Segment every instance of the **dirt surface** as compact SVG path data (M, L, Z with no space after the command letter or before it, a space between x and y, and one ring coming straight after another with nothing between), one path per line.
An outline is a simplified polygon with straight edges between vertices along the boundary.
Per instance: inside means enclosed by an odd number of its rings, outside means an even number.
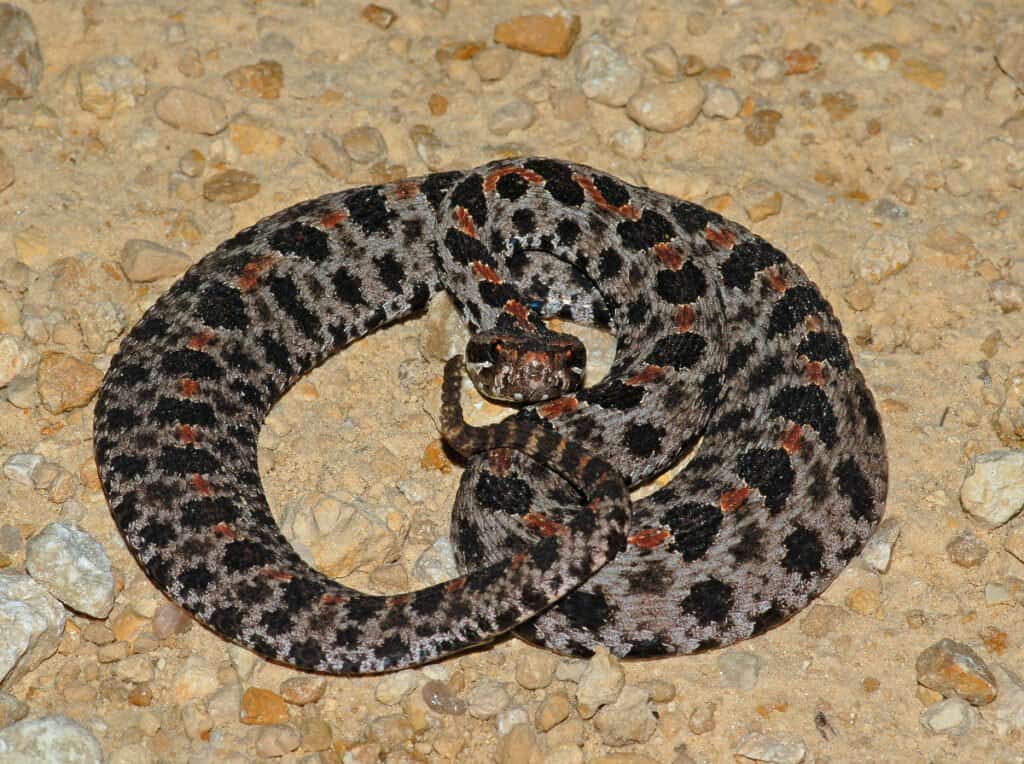
M287 761L630 762L1022 761L1024 636L1021 518L993 528L964 513L959 490L977 455L1020 447L1024 314L1024 204L1024 15L1018 2L843 0L599 3L563 1L561 16L501 28L500 39L526 34L519 46L563 45L564 58L494 43L498 24L555 8L545 3L389 0L387 10L337 0L168 2L27 2L44 64L38 87L0 107L0 347L6 387L0 390L0 568L24 572L27 540L57 520L74 521L110 555L117 598L105 618L70 612L56 653L2 688L24 704L0 705L0 725L62 713L86 727L111 762ZM718 653L623 665L624 685L595 716L580 697L588 680L617 683L615 662L559 659L514 639L430 667L387 677L315 679L261 661L175 614L130 558L107 511L92 462L90 397L121 336L183 269L237 229L287 205L328 191L525 154L565 157L709 206L762 234L806 269L833 303L878 402L890 447L889 566L857 561L807 612L760 638ZM422 586L452 574L446 524L459 473L439 447L434 424L442 359L466 338L447 304L438 299L426 317L385 330L340 354L297 386L272 412L261 440L261 468L270 501L302 554L349 584L389 593ZM919 684L915 661L924 650L945 637L968 646L997 676L998 705L952 702ZM1021 490L1019 470L1001 488ZM985 669L966 671L984 685Z

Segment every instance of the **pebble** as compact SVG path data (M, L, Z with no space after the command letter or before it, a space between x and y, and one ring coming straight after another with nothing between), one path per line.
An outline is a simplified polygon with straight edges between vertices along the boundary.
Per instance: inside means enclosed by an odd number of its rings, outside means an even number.
M979 566L984 560L988 553L988 547L986 543L969 531L965 531L952 539L946 546L946 551L949 558L954 564L964 568L971 568Z
M297 750L302 740L299 730L289 724L274 724L261 728L256 738L255 748L257 755L274 758L279 757Z
M738 117L742 104L739 94L732 88L714 83L708 83L705 98L700 111L705 117L729 120Z
M396 705L402 701L405 696L413 692L417 688L418 680L416 672L408 670L389 674L381 679L375 688L374 695L378 702L387 706Z
M657 729L658 721L650 705L648 691L634 685L623 688L617 699L613 703L603 706L594 717L594 724L606 745L621 746L645 742L651 738Z
M721 680L723 687L737 689L748 692L754 689L758 681L759 674L764 664L764 659L759 655L755 653L737 650L731 650L719 656L717 662Z
M34 356L30 348L26 347L23 341L15 336L5 334L0 336L0 387L5 387L26 370L33 361Z
M533 124L536 118L536 109L531 103L520 100L516 100L503 105L492 112L488 119L488 129L495 135L504 136L516 130L525 130Z
M213 665L206 659L197 655L189 655L180 666L171 687L171 692L173 699L176 703L183 704L193 699L206 697L214 693L221 686L221 682Z
M136 283L146 283L169 277L180 275L191 265L191 259L183 252L143 239L128 239L123 246L120 255L122 269L129 280Z
M602 706L612 703L617 699L624 685L625 677L618 658L610 654L606 648L598 646L593 656L589 659L577 685L576 696L577 711L583 719L591 719Z
M472 59L472 66L482 81L491 82L503 79L511 69L514 60L508 49L501 47L489 47L478 52Z
M152 682L155 677L153 663L149 655L137 655L126 655L117 661L113 667L113 672L116 677L125 681L137 684ZM129 647L127 643L115 643L120 644Z
M536 727L542 732L546 732L559 724L568 718L572 708L568 696L561 692L555 692L547 695L538 707L535 716Z
M34 96L44 73L44 63L32 19L27 12L16 6L9 3L0 3L0 104L9 99L25 99Z
M269 100L275 100L279 98L280 92L284 84L284 75L283 68L279 62L272 60L262 60L257 63L238 67L226 73L224 77L237 94Z
M610 146L615 153L627 159L637 160L643 156L646 144L646 131L638 125L632 125L616 131L611 136L609 142Z
M944 69L925 60L913 58L904 60L900 69L901 75L910 81L936 91L945 87L946 75Z
M53 522L27 541L26 548L26 567L32 578L43 584L51 594L72 609L95 618L105 618L112 608L114 599L114 579L110 561L103 547L90 535L72 523Z
M270 690L255 687L251 687L246 689L242 697L239 719L243 724L258 725L267 725L283 723L288 721L289 716L287 707L283 698Z
M222 101L188 89L173 87L166 90L157 100L154 107L156 115L162 122L178 129L197 134L215 135L224 130L228 121L227 111Z
M553 654L539 650L531 650L519 657L516 667L516 681L524 688L528 690L534 690L546 688L551 684L558 661Z
M520 16L496 25L494 32L494 41L507 47L537 55L564 58L569 54L579 34L581 24L579 16L555 13L551 15L536 14Z
M0 691L0 730L23 719L28 715L29 709L28 704L14 696L6 692Z
M1006 737L1012 734L1019 735L1024 729L1024 683L1018 675L999 663L990 667L999 689L998 697L991 703L981 707L980 711L985 721L993 727L999 735Z
M90 730L78 722L64 715L53 715L24 720L0 730L0 760L18 764L31 762L37 764L103 764L104 758L100 745Z
M200 700L193 700L184 705L181 709L181 721L186 736L192 740L198 741L208 739L210 732L214 726L214 722L204 702Z
M4 635L0 643L0 689L11 687L23 676L56 652L66 623L67 613L59 602L29 576L13 572L0 570L0 634Z
M856 96L846 91L831 92L824 93L821 98L821 106L829 115L831 120L835 122L842 121L857 111L859 105Z
M384 751L398 751L404 749L413 738L415 732L408 720L401 714L394 714L375 718L371 721L369 727L370 739L378 743Z
M970 469L961 486L960 493L960 502L966 512L989 527L1001 526L1018 514L1024 505L1024 451L1014 450L1002 450L985 453L975 457Z
M478 719L489 719L495 717L509 705L511 699L504 683L489 679L482 679L469 692L467 696L467 702L470 715Z
M615 107L625 106L629 100L639 89L643 81L643 72L631 65L627 57L609 44L603 36L595 33L580 45L577 55L576 70L576 80L586 97L604 105Z
M674 79L679 76L679 56L671 44L666 41L646 48L643 54L645 59L657 74L668 79Z
M11 186L16 179L15 168L13 164L2 149L0 149L0 192Z
M413 565L412 574L414 578L427 585L432 585L451 580L459 575L458 569L455 563L454 551L450 540L446 537L440 537L423 552Z
M968 703L964 700L955 697L945 699L931 705L920 714L920 723L928 731L933 734L942 734L954 736L961 736L971 729L978 712Z
M436 713L446 715L461 715L466 713L466 703L461 698L457 697L448 684L439 680L433 679L426 682L420 692L427 706Z
M449 166L453 159L453 153L449 148L434 132L429 126L421 125L414 125L410 130L409 134L417 154L430 171L439 171L445 167Z
M672 701L676 696L676 686L670 681L659 679L654 679L642 683L640 686L648 692L651 700L657 703L666 703Z
M391 9L374 4L368 4L362 11L362 17L375 26L383 30L389 29L398 17L397 13Z
M48 353L43 356L39 366L37 378L38 390L42 404L52 415L79 408L87 404L96 393L101 383L103 374L99 369L73 356L61 353Z
M755 184L755 186L748 188L745 193L750 199L744 207L752 222L758 222L781 213L782 199L782 193L763 184Z
M284 138L280 133L266 125L245 116L233 120L228 129L228 138L240 156L273 157L277 155L284 142Z
M253 197L260 191L261 185L254 175L246 171L230 169L218 173L207 179L203 185L203 197L209 201L230 204L237 203Z
M1024 306L1024 287L1007 280L999 279L989 284L989 298L1005 313L1019 312Z
M871 235L857 251L858 255L856 263L857 274L867 282L878 283L887 277L904 269L911 260L911 247L905 238L891 234L876 233Z
M752 732L742 738L736 750L737 755L756 761L769 762L773 764L799 764L806 758L806 747L802 740L790 741L783 741L759 732Z
M744 126L744 135L751 144L757 146L764 146L775 137L777 126L782 121L782 113L769 109L759 109L752 114L750 121Z
M190 630L194 621L189 613L177 605L171 602L165 602L159 606L153 617L152 623L153 633L157 640L164 640L176 634L183 634Z
M346 179L351 171L351 159L336 138L329 133L319 132L309 137L306 148L307 153L314 162L329 176L335 179L342 180Z
M998 690L994 676L985 663L968 645L948 639L942 639L919 654L915 664L918 683L947 697L953 696L961 698L974 705L983 705L991 702L996 698Z
M532 764L541 760L544 755L543 749L532 727L528 724L522 723L512 728L505 736L500 739L497 752L497 764Z
M303 706L318 702L324 695L327 685L327 680L324 676L310 675L301 675L288 678L282 682L279 688L280 694L286 702L292 705Z
M333 743L333 731L330 725L322 719L314 717L305 717L300 721L299 729L301 736L301 747L303 751L310 752L327 751Z
M881 523L862 550L860 558L867 566L876 572L882 574L887 572L891 562L893 548L901 533L901 524L894 518L888 518Z
M695 708L689 717L687 725L689 730L695 735L701 735L714 730L716 725L715 715L717 708L717 704L712 701L706 701Z
M79 69L77 80L77 93L80 107L102 119L110 119L115 113L133 109L147 91L147 82L144 74L137 66L134 60L126 56L113 56L88 62Z
M351 129L343 134L341 141L344 149L351 159L358 163L367 164L386 159L388 154L387 146L383 136L377 128L366 125Z
M507 735L511 729L521 724L529 724L529 714L526 708L520 705L515 705L505 709L497 716L495 727L499 736Z
M665 133L673 132L693 123L700 113L705 97L704 89L696 79L686 79L681 81L644 87L629 100L627 107L627 115L637 123L650 130Z

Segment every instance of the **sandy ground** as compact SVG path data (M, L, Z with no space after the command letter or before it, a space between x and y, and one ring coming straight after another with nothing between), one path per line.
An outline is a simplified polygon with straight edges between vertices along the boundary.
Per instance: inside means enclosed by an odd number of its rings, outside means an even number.
M569 57L542 56L494 44L495 25L520 15L551 11L554 3L388 0L394 19L342 0L169 2L27 2L46 65L37 93L0 107L0 146L14 182L0 193L1 319L25 363L0 404L0 458L37 453L58 467L49 482L0 479L0 524L18 530L0 564L23 569L25 540L56 519L73 519L107 549L119 588L113 610L102 623L72 613L58 652L5 690L26 703L28 718L64 713L90 729L110 761L246 761L283 753L283 761L728 761L741 754L770 761L1022 761L1020 728L998 727L984 709L952 707L959 726L935 733L920 718L942 696L917 684L915 659L943 637L967 644L987 663L1024 673L1023 564L1008 551L1019 519L990 530L963 513L959 488L976 455L1019 445L1023 262L1016 246L1024 234L1024 109L1024 13L1014 0L727 2L560 3L582 26ZM634 721L583 719L576 698L579 667L513 640L395 678L329 678L312 688L323 697L301 706L286 682L299 674L255 659L199 627L156 638L152 621L164 601L129 557L108 514L91 462L91 402L73 401L96 387L86 368L47 365L55 352L103 370L122 335L182 268L152 281L126 279L125 242L141 238L198 258L232 232L294 202L342 187L475 164L520 153L565 157L711 206L768 238L810 272L836 308L883 413L892 477L887 516L900 532L886 573L856 563L805 613L769 634L726 651L624 666L626 688L642 688ZM322 537L326 527L361 535L326 567L349 583L389 592L422 585L448 564L443 541L459 473L439 451L432 422L442 358L460 335L440 300L426 317L385 331L343 352L293 390L272 414L260 445L266 493L301 550L322 562L343 540ZM642 77L644 88L690 79L706 92L705 107L664 132L640 127L623 105ZM581 53L597 33L625 63L604 78L581 76ZM272 727L238 720L258 687L290 699ZM196 104L174 117L158 106L169 87L185 87L214 102L211 134ZM427 681L443 682L472 712L453 715L427 709L422 698ZM568 718L546 731L535 723L539 707L568 698ZM752 732L784 745L758 755ZM672 112L673 99L654 90L654 107ZM142 262L174 263L147 250ZM522 678L536 668L544 687Z

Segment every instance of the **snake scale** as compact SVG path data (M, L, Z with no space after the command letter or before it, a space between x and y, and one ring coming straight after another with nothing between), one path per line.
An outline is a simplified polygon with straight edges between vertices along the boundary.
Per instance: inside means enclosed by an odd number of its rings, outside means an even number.
M564 160L525 158L334 193L283 210L236 234L196 264L150 308L123 341L106 374L95 410L94 441L98 468L113 517L134 556L157 587L219 635L277 662L337 674L369 673L417 665L489 640L513 628L525 639L564 653L587 656L601 643L621 657L648 657L696 652L757 635L789 618L820 593L860 550L883 514L888 479L880 417L829 305L802 271L762 238L706 209ZM473 330L545 334L544 319L557 315L610 329L617 343L613 367L599 383L527 406L491 429L460 426L454 363L446 374L444 432L469 456L456 501L451 532L462 577L403 595L375 596L344 587L304 563L278 529L262 491L255 447L264 415L298 379L343 347L388 324L417 313L446 289ZM623 491L672 467L697 444L689 463L663 487L630 506ZM485 346L466 358L476 370L492 365Z

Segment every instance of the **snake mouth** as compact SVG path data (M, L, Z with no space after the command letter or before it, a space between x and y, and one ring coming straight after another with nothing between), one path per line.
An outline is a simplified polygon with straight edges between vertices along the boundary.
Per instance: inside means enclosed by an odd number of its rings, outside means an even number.
M467 371L478 391L483 395L497 401L520 403L530 403L548 400L573 392L582 386L587 353L581 341L573 335L552 332L544 335L510 333L487 330L474 335L467 345L466 354Z

